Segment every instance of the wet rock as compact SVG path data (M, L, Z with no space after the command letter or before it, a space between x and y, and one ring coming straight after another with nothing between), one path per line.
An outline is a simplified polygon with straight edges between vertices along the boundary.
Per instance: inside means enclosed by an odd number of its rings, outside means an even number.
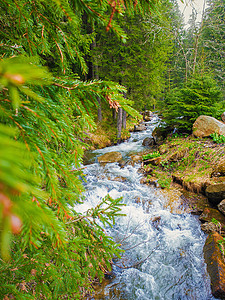
M145 146L150 147L155 145L155 142L153 137L147 137L143 140L142 145Z
M219 211L224 215L225 215L225 199L221 201L218 205L219 206L217 206Z
M144 115L143 117L144 121L149 122L147 121L151 121L152 117L150 116L146 116Z
M124 182L128 179L122 176L118 176L114 178L113 181Z
M211 287L213 296L217 298L224 299L225 299L225 266L224 259L219 247L218 242L223 239L222 236L217 233L211 233L207 238L203 251L204 251L204 255L205 261L207 265L207 269L211 280Z
M214 133L218 133L220 135L225 135L225 124L222 122L214 118L209 116L201 115L196 120L193 125L193 134L197 137L207 137Z
M119 152L113 151L115 152L109 152L102 155L97 158L99 163L109 163L118 162L122 160L122 154Z
M221 226L225 226L225 217L221 212L216 209L208 207L209 208L205 208L202 214L200 215L199 220L202 222L211 222L213 219L221 223Z
M213 171L212 172L211 177L214 176L224 176L225 174L225 159L224 159L222 160L221 160L218 164L213 167Z
M142 161L142 156L138 155L133 155L130 157L131 159L134 163L138 163Z
M207 223L201 224L201 227L202 231L203 231L208 234L214 232L218 232L220 235L221 231L221 224L219 222L216 224L212 222L205 222Z
M211 203L214 205L218 205L224 198L225 200L225 183L219 183L217 184L209 185L206 189L206 195L210 202Z
M146 177L142 177L144 178L141 178L140 183L141 184L147 184L148 182Z
M139 131L143 131L147 129L146 128L145 124L140 124L138 125L134 125L134 130L135 132Z

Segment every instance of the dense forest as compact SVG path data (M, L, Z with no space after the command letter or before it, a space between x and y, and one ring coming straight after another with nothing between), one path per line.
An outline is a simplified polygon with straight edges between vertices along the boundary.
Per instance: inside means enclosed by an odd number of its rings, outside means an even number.
M1 4L0 29L0 219L0 299L82 299L91 289L93 278L103 278L105 271L110 269L112 258L121 254L120 246L104 233L104 224L113 225L116 217L121 215L121 201L107 196L97 207L82 214L73 209L75 204L84 201L83 173L81 167L84 151L89 147L86 143L88 133L99 127L113 130L116 142L120 139L128 118L140 119L140 112L146 109L158 111L163 117L163 127L189 133L194 120L201 114L217 117L224 111L225 43L225 0L209 0L199 23L193 10L188 29L184 24L177 2L173 0L123 1L103 1L57 0L53 1L31 0L2 0Z

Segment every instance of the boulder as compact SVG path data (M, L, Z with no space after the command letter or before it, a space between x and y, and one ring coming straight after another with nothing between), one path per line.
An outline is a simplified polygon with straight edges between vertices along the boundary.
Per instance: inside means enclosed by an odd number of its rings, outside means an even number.
M215 220L220 223L222 227L225 225L225 216L216 209L208 207L206 207L202 213L199 218L200 221L204 223L207 222L212 222L210 221Z
M119 152L113 151L115 152L109 152L102 155L97 158L99 163L111 163L118 162L122 160L122 154Z
M211 287L213 296L217 298L224 299L225 299L225 265L222 253L221 252L218 243L221 240L223 240L222 236L217 233L212 233L207 237L204 249L203 248L205 261L207 265L207 269L211 280Z
M218 205L224 198L225 200L225 183L219 183L217 184L209 185L206 189L206 191L205 192L208 199L213 205Z
M223 112L221 116L221 120L225 123L225 112Z
M225 174L225 159L222 160L213 167L213 170L211 176L224 176Z
M224 215L225 215L225 199L221 201L218 205L219 206L217 206L219 211Z
M142 131L146 130L146 128L145 124L137 124L139 125L134 125L134 130L135 132Z
M220 135L225 135L225 124L222 122L214 118L209 116L201 115L196 120L193 125L193 134L197 137L207 137L214 133L218 133Z
M147 137L143 140L142 145L145 146L149 147L154 146L155 142L153 137Z
M203 224L201 224L201 227L202 231L203 231L208 234L212 232L216 232L221 233L221 224L219 222L216 224L212 222L207 222Z

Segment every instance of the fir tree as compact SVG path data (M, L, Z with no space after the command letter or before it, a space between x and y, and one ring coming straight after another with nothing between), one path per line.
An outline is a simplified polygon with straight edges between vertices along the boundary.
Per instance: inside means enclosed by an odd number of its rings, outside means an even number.
M113 224L115 217L120 215L121 201L107 196L98 206L81 215L73 209L74 205L82 200L83 185L81 180L82 174L81 165L84 148L84 131L94 126L91 112L93 107L98 105L98 97L115 108L122 107L134 113L121 93L126 90L117 84L99 80L83 81L77 76L88 72L84 57L89 50L94 35L81 32L82 15L85 13L90 20L103 23L108 30L112 29L119 34L124 34L114 20L114 13L121 13L126 7L132 13L134 9L141 10L153 5L154 1L123 2L125 6L120 2L96 1L22 1L5 0L1 2L0 31L1 42L0 47L0 112L0 143L5 146L0 148L0 244L1 254L0 269L1 273L0 292L1 298L13 297L17 299L75 299L82 298L96 276L102 278L105 268L110 268L110 261L114 255L119 255L120 251L117 244L104 233L103 227L99 226L98 219L104 224ZM107 10L111 11L109 17L104 17Z

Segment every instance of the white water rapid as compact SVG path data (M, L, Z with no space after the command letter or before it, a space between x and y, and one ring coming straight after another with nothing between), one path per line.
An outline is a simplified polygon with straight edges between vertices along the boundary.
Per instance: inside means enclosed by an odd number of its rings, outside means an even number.
M122 202L126 203L122 210L127 216L118 218L113 228L107 228L107 233L113 237L117 242L121 242L122 248L126 250L121 260L114 261L112 278L104 288L104 292L99 296L90 299L151 300L155 299L205 300L214 299L211 293L210 282L203 256L203 248L206 236L201 230L198 218L181 210L172 209L168 204L168 199L162 194L160 190L153 187L139 184L142 175L137 172L141 164L127 164L122 168L116 163L100 166L96 158L104 153L114 151L120 151L126 161L129 155L144 150L142 142L145 137L150 136L158 121L156 116L152 121L147 123L147 130L143 132L133 133L129 140L121 144L92 152L93 157L89 165L85 165L86 183L86 201L75 209L81 212L98 204L100 200L108 194L113 198L123 197ZM118 178L124 179L118 182Z

